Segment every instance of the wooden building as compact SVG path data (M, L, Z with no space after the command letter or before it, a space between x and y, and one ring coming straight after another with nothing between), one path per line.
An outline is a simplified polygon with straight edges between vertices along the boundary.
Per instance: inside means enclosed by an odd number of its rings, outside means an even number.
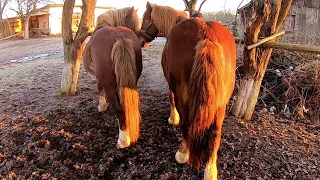
M30 37L36 34L41 35L39 34L52 35L57 35L61 34L62 26L62 14L63 4L50 4L36 10L34 14L30 18L29 23L29 27ZM82 12L81 5L75 5L73 12L72 23L72 28L73 32L76 32L80 22ZM24 31L24 23L20 17L13 17L8 19L14 32L17 33ZM94 13L94 22L91 27L95 27L95 23L98 16L111 9L115 9L110 7L96 6Z
M289 31L289 33L277 39L280 41L303 44L316 45L320 45L320 0L293 0L291 8L283 27L283 30ZM238 24L237 28L238 36L243 37L246 28L251 18L252 14L252 1L237 10L238 15Z

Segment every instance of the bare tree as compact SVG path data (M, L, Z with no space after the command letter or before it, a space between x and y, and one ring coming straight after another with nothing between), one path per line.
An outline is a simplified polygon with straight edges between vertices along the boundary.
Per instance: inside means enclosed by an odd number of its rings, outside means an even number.
M246 30L245 35L245 44L246 46L243 52L244 58L243 57L245 74L241 80L236 102L233 109L233 113L236 117L243 118L247 120L251 119L258 97L262 80L263 78L273 49L271 48L256 47L252 49L246 48L248 46L257 43L259 36L267 37L278 33L282 26L284 22L291 7L292 0L272 0L268 1L262 0L254 0L253 5L253 16ZM276 41L275 38L270 41Z
M84 46L84 42L89 34L89 30L91 25L94 18L94 11L96 4L96 0L82 0L82 13L80 23L77 31L75 36L73 38L72 29L72 19L73 9L75 4L75 0L65 0L63 8L62 31L64 51L64 65L62 77L61 82L61 93L68 95L74 95L76 92L79 71L82 58L82 54Z
M194 14L197 1L198 0L188 0L190 1L186 0L183 0L184 4L185 2L185 7L186 7L185 11L189 11L189 15L190 17L193 13Z
M45 4L51 2L50 0L12 0L12 3L13 1L15 7L11 7L10 9L16 12L18 16L22 18L24 25L24 39L29 39L29 21L31 16L36 13L37 7L40 3L43 4Z
M8 0L0 0L0 29L1 37L5 37L4 27L3 18L3 13L6 6L8 2Z
M195 9L196 7L196 5L198 1L199 0L183 0L183 1L185 4L185 9L186 7L185 11L189 11L190 18L196 11ZM206 1L207 0L203 0L200 5L197 12L201 12L200 11L203 5Z

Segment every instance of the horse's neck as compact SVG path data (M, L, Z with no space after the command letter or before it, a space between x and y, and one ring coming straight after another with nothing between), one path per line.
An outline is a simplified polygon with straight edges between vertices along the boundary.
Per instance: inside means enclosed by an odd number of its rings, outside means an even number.
M112 27L125 26L125 22L124 18L120 18L117 13L114 13L110 14L106 14L102 17L102 21L99 25L110 27Z

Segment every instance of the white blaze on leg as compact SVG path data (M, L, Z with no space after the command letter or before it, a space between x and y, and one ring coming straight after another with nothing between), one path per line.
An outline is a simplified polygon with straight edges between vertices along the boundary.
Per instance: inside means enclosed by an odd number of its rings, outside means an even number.
M217 176L218 172L217 171L216 158L211 158L213 159L210 159L206 166L204 174L204 180L217 180Z
M169 124L176 125L178 125L180 120L179 113L177 111L175 106L171 106L171 110L169 119L168 120Z
M120 128L119 119L116 120L118 120L119 132L119 136L116 147L118 148L122 148L120 149L130 146L130 137L128 132L125 131L127 130L123 131Z
M99 93L99 101L98 110L99 112L103 112L107 109L108 105L107 101L106 103L105 94L103 93Z
M117 143L117 148L122 148L120 149L130 146L130 138L128 134L124 131L122 131L119 127L119 137Z

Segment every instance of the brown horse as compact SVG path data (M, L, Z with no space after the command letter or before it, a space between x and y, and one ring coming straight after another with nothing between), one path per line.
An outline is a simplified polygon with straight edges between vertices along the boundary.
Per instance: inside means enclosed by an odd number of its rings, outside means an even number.
M85 48L83 54L83 61L85 69L87 72L96 77L98 86L99 96L99 111L103 111L107 108L105 96L114 109L115 115L118 120L119 126L119 137L117 143L117 147L120 148L129 147L131 142L136 142L139 136L140 113L139 110L139 94L137 90L137 82L141 74L142 68L142 64L141 39L146 39L150 38L150 42L158 33L152 25L145 31L134 32L128 28L124 27L110 27L103 25L97 27Z
M206 22L200 18L181 18L180 13L171 8L152 5L148 2L146 11L144 17L143 26L147 26L150 22L156 25L160 32L165 32L167 39L163 52L162 61L163 72L168 83L170 91L171 111L169 121L177 124L181 120L179 124L183 137L180 147L175 156L176 160L180 163L184 163L189 162L192 167L199 169L202 163L206 165L204 179L217 179L217 154L220 144L223 121L225 117L226 106L234 90L236 62L236 47L234 39L231 33L222 25L216 22Z

